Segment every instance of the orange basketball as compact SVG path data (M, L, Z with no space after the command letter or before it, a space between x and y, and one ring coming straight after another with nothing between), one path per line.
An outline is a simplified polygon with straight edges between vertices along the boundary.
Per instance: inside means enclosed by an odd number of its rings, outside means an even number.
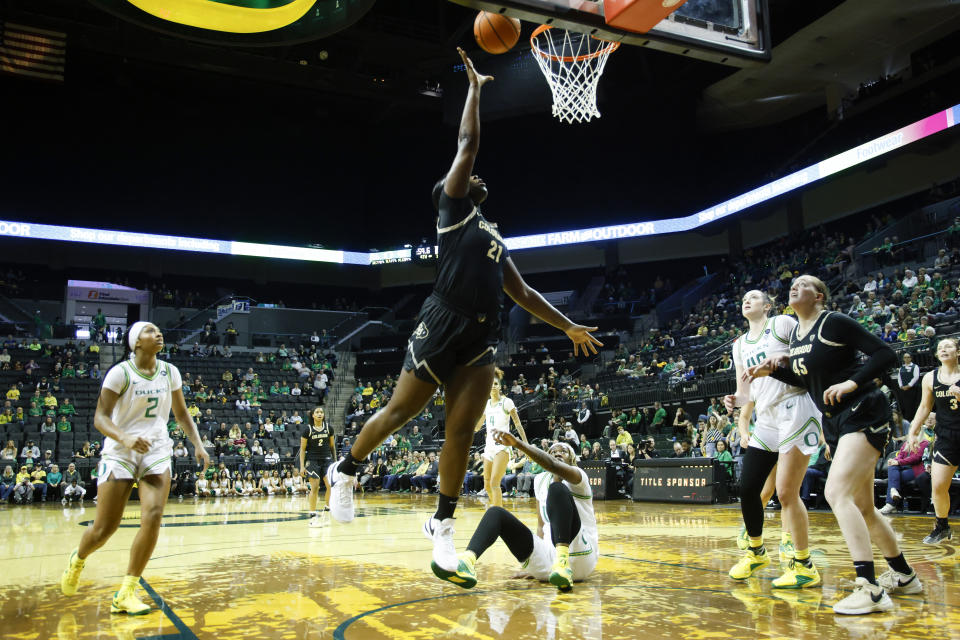
M501 54L510 50L518 41L521 31L520 21L514 18L495 13L480 11L476 17L474 24L474 33L476 41L483 50L492 54Z

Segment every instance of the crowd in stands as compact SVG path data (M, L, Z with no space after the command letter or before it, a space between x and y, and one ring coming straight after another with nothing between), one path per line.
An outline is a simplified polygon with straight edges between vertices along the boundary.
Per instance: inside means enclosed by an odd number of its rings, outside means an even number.
M567 345L531 336L500 356L507 375L504 392L514 400L525 422L537 423L530 437L569 441L583 460L602 461L618 468L618 491L630 493L634 461L658 457L709 457L719 460L735 484L746 443L716 397L734 387L729 345L745 328L739 305L745 291L761 288L775 300L774 313L790 314L786 292L792 279L803 272L819 276L833 289L829 309L850 315L899 351L917 356L929 352L938 336L957 332L960 292L960 217L940 229L946 241L932 255L884 233L892 221L884 216L821 227L749 250L688 313L634 337L621 334L607 343L611 357L593 374L583 375L585 361L571 355ZM218 470L195 477L191 446L173 420L168 427L176 445L177 490L183 495L266 495L303 493L305 484L294 463L302 426L313 407L324 402L336 375L337 357L319 333L295 346L255 353L231 351L229 327L221 337L208 325L205 336L189 348L172 343L164 356L181 369L188 408L199 426L204 445L217 460ZM101 439L91 425L100 376L99 344L52 344L42 338L6 338L0 355L0 382L8 391L0 418L1 464L0 499L19 501L80 498L93 470L85 461L97 458ZM438 447L444 420L444 395L440 389L422 413L387 440L373 454L359 476L364 491L428 492L435 489ZM394 374L362 378L347 401L338 451L348 446L368 418L390 401L396 381ZM900 450L906 416L898 416L893 430L896 444L882 459L898 461L877 471L889 479L888 504L898 506L907 486L923 485L923 467L929 446L918 452ZM667 297L675 285L659 277L648 291L637 291L627 271L616 271L600 296L605 305L646 298L651 306ZM503 484L506 495L529 496L536 467L529 460L512 457ZM829 468L829 456L823 448L811 460L803 497L817 504L820 484ZM464 493L476 493L482 485L482 462L475 455L464 483ZM677 392L670 400L639 401L637 391L646 387ZM868 237L883 238L870 253L870 273L856 248ZM898 386L888 380L885 388L894 406L899 406ZM708 378L718 381L714 388L702 385Z

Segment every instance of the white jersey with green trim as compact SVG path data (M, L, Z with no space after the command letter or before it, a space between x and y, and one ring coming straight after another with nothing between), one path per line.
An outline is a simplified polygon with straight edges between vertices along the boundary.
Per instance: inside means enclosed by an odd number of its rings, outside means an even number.
M499 446L493 439L493 433L496 431L510 432L511 411L515 410L515 403L508 397L501 396L500 400L495 403L490 399L487 400L485 411L486 437L485 447L489 450Z
M735 342L733 348L733 360L744 370L761 362L768 357L776 355L789 355L789 341L791 333L798 323L791 316L779 315L767 319L763 329L758 337L751 341L749 332L739 337ZM750 383L750 400L755 403L755 410L759 416L785 399L806 392L802 389L787 384L768 376L755 379Z
M152 448L172 445L167 428L172 402L172 393L183 386L179 370L174 365L158 360L153 377L140 372L132 360L127 360L112 367L104 378L103 387L115 392L119 397L110 418L120 431L150 440ZM127 451L126 447L110 438L106 438L103 453L121 453Z
M592 491L588 477L584 469L579 469L581 482L574 484L562 479L563 484L571 491L581 524L581 531L592 543L595 550L598 540L598 529L592 499ZM534 493L537 500L540 516L546 526L550 523L547 513L547 498L550 485L553 481L554 474L546 472L535 475L534 486Z

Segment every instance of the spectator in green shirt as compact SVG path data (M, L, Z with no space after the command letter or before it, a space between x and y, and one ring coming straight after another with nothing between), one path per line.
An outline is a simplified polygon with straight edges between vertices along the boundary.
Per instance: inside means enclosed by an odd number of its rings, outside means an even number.
M655 411L653 419L651 425L652 428L657 428L662 426L665 419L667 415L666 411L661 405L660 401L654 401L654 407Z
M59 414L69 416L75 415L76 412L74 407L71 403L69 398L64 398L63 402L59 408Z
M29 410L28 411L28 415L31 417L39 417L43 415L43 411L38 405L36 401L31 401Z
M279 395L290 396L290 389L289 385L285 379L279 387ZM272 389L271 392L272 394Z
M56 425L56 429L58 432L65 433L72 431L72 425L65 415L60 417L60 419Z
M275 381L269 390L269 395L273 396L280 395L280 387L279 382Z
M412 448L419 448L422 446L424 438L423 434L419 431L419 425L414 425L411 433L409 437L409 442Z
M62 371L61 376L64 378L76 378L76 370L72 362L67 362Z
M728 477L733 477L733 459L731 454L727 447L727 441L722 439L716 442L716 459L723 467L727 473Z

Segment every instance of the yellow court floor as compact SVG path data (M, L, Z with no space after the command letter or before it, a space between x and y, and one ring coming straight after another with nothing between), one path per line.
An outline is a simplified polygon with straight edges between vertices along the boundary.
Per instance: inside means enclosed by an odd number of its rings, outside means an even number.
M829 607L849 589L854 574L831 513L811 513L813 558L823 574L824 587L799 591L772 590L775 568L742 584L728 579L726 572L739 555L734 540L741 524L738 506L636 504L626 501L597 502L601 558L594 576L562 595L550 585L511 577L519 568L500 541L479 560L477 588L467 592L435 578L429 568L431 545L419 529L436 504L436 496L372 495L359 499L355 522L308 529L304 498L210 499L169 503L159 542L142 581L141 597L159 610L138 618L110 615L110 599L124 573L129 545L137 530L137 503L132 503L123 525L109 543L87 561L78 595L68 599L59 593L59 578L69 555L96 509L47 505L0 507L0 638L72 640L110 638L129 640L310 638L425 640L464 638L556 639L723 638L907 639L960 638L960 568L954 543L928 547L919 542L932 527L932 518L898 517L892 521L925 587L923 594L894 597L894 613L861 617L836 617ZM464 548L484 509L479 499L463 498L457 513L457 549ZM533 499L508 499L505 505L533 527L536 522ZM767 535L774 558L780 529L778 512L767 512ZM886 568L878 555L878 572Z

